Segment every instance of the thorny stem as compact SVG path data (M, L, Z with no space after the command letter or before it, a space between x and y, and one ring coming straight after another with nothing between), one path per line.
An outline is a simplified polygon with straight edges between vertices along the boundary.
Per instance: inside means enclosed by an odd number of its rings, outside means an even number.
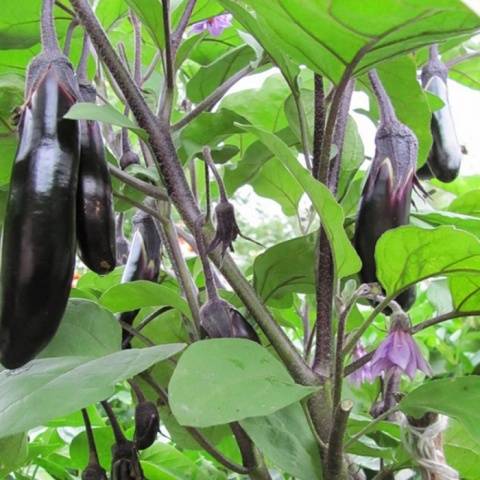
M312 176L317 179L319 178L320 162L325 125L325 95L324 90L323 77L315 73L314 78L314 128L313 151L312 172Z
M392 103L381 82L376 71L377 70L371 70L368 74L370 81L379 105L381 121L383 124L390 123L394 123L398 122Z
M209 442L200 431L192 427L184 427L188 432L200 446L221 464L232 471L243 475L248 474L248 469L235 463L227 458L211 444ZM168 395L162 387L147 373L144 373L140 375L154 390L162 401L167 405L169 405L169 400Z
M207 166L213 173L217 184L219 189L220 197L222 202L227 202L228 200L226 192L223 181L216 167L212 157L210 147L207 146L203 148L203 156L205 160Z
M98 455L95 442L92 428L88 413L86 409L81 410L85 426L88 445L89 447L89 464L98 464L99 462Z
M115 438L116 443L118 444L126 442L127 440L122 430L114 413L112 408L108 402L104 400L101 403L109 419Z
M163 6L162 11L165 42L165 56L164 60L165 68L165 81L163 85L157 113L160 118L165 122L169 122L173 105L174 89L174 62L172 48L170 28L170 15L169 0L162 0L162 4Z
M166 193L163 189L161 189L130 175L119 168L109 163L109 171L111 175L117 178L126 184L147 195L153 198L160 200L167 201L168 197Z
M79 84L88 84L87 69L87 62L90 51L90 44L88 35L85 31L84 35L81 55L77 69L77 76Z
M136 15L130 9L129 16L130 20L132 24L134 31L134 72L133 77L136 85L140 87L142 83L142 37L141 24L138 19Z
M68 56L70 52L71 43L73 34L75 29L78 25L78 22L76 18L73 18L68 27L65 37L63 52L65 56Z
M337 336L335 354L334 374L333 393L333 408L336 409L340 402L342 393L343 373L343 361L342 350L345 332L346 320L353 304L346 307L340 312L337 330Z
M362 429L350 438L345 444L345 450L352 445L364 435L370 431L375 425L384 420L388 418L399 410L399 406L398 404L386 411L374 419Z
M50 56L58 56L61 52L56 35L53 13L53 8L54 0L43 0L41 16L41 39L43 52Z
M248 65L229 78L213 92L203 100L193 109L189 112L179 121L171 126L171 130L174 132L182 128L189 123L199 115L204 112L212 109L218 101L220 101L227 91L240 80L255 70L251 65Z
M204 170L205 192L205 198L206 206L205 221L210 223L211 219L211 203L210 186L210 182L209 167L207 161L205 161L204 164Z
M85 27L98 54L116 80L140 127L148 133L149 141L157 166L167 188L168 194L191 232L200 213L189 187L181 165L177 158L174 146L166 125L156 117L148 107L142 95L130 77L111 45L106 35L86 0L70 0L82 23ZM222 258L219 252L212 252L210 255L239 296L274 347L296 381L303 384L315 384L318 380L305 363L292 343L272 316L228 254ZM208 236L214 235L211 228Z
M353 407L353 402L349 400L345 400L338 405L335 411L334 419L330 436L327 454L326 468L329 480L347 480L347 465L343 453L344 438L346 430L349 415Z

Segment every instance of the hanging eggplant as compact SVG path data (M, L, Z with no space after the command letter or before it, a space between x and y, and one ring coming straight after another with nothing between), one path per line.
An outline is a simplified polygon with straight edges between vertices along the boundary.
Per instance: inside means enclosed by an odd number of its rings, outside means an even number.
M134 234L121 282L124 283L136 280L140 280L157 281L160 270L162 244L159 232L153 218L146 212L140 210L133 216L133 224ZM129 312L124 312L120 315L119 320L131 326L139 310ZM131 335L125 329L123 332L123 342Z
M410 210L412 189L418 151L418 143L414 133L397 119L391 103L376 73L372 71L369 75L380 106L381 120L376 134L375 141L376 150L363 192L356 222L355 236L354 243L363 265L360 275L364 283L376 282L375 246L381 235L390 229L408 224ZM408 309L415 300L415 288L410 288L395 299L404 309Z
M42 53L33 59L28 69L26 97L19 124L19 142L12 174L6 213L2 250L0 333L0 361L7 368L17 368L29 361L45 347L56 331L63 315L69 295L75 260L76 234L76 198L80 147L78 122L62 118L79 97L73 69L69 61L61 52L56 39L52 14L53 0L44 0L42 12Z
M427 162L417 173L420 178L425 179L434 177L443 182L451 182L458 176L462 159L462 150L457 138L455 127L449 103L447 82L448 76L448 70L445 64L440 61L437 46L432 46L430 50L430 58L428 62L422 70L421 77L423 87L428 91L441 99L445 106L433 112L431 122L431 131L433 139L433 144L428 157Z

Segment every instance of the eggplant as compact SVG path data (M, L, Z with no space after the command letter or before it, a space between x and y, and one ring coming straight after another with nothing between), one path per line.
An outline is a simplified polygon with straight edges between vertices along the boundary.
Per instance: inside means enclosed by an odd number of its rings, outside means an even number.
M419 170L418 175L421 179L426 179L434 177L443 182L452 182L458 176L462 160L462 150L458 141L449 102L447 82L448 76L448 69L444 63L440 60L437 47L435 46L430 49L430 58L428 62L422 70L421 77L423 88L441 99L444 104L442 108L433 112L431 122L431 131L433 139L433 143L427 161L426 165Z
M35 74L29 73L30 90L21 116L19 128L20 139L13 168L6 213L2 251L0 334L0 361L7 368L17 368L29 361L44 348L57 330L67 304L75 262L76 230L76 199L80 146L78 122L62 118L77 100L73 68L65 57L59 57L49 61L44 58L34 60Z
M99 124L95 121L82 121L81 126L81 148L79 178L77 201L77 233L79 253L82 260L88 268L99 274L105 274L110 272L116 267L116 253L115 220L111 179L105 157L103 141ZM80 84L80 91L83 101L95 103L96 92L93 86L89 84Z
M155 442L160 424L160 420L158 410L156 406L153 402L144 399L139 402L135 409L135 425L134 442L137 449L142 450L150 447Z
M418 152L418 142L414 133L397 119L391 103L376 74L371 72L370 77L380 105L381 119L375 138L375 153L362 194L361 200L356 222L354 241L355 247L362 261L362 268L360 274L362 282L367 283L377 282L375 256L375 246L381 235L392 228L408 224L410 211L412 189ZM413 287L398 296L396 300L404 309L408 309L415 302L415 291Z
M137 280L157 281L159 275L161 260L161 252L162 244L159 232L153 218L148 214L140 210L134 215L133 224L135 233L132 240L129 254L122 277L121 283ZM120 313L119 319L131 326L139 310ZM123 341L124 343L131 334L123 329Z

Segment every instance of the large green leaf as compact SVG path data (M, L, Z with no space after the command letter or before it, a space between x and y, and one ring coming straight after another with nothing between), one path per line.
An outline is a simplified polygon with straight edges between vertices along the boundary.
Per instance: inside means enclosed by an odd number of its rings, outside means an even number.
M149 348L125 350L101 357L62 357L34 360L21 369L13 371L5 370L0 373L0 388L2 392L0 399L0 438L25 431L63 415L66 415L110 396L114 391L114 386L119 382L132 377L153 365L177 353L184 348L185 344L169 344Z
M480 218L475 216L465 215L458 213L442 211L430 211L428 212L412 212L412 216L434 226L447 225L452 225L469 232L480 238Z
M400 403L400 407L402 411L412 416L419 417L428 412L436 412L444 414L455 419L460 422L476 441L480 441L480 410L478 407L480 400L480 378L477 376L468 376L464 377L450 378L431 381L422 385L405 396Z
M354 0L303 0L300 9L297 2L286 0L245 0L246 4L253 9L262 25L265 36L269 36L281 49L298 63L304 65L338 83L347 65L354 61L353 74L365 73L377 64L425 45L442 41L449 38L474 32L480 25L480 20L471 10L458 0L425 0L421 2L399 2L395 0L368 0L361 2Z
M309 172L301 166L293 153L283 141L273 134L259 128L244 126L245 130L255 133L260 139L282 162L290 172L294 180L300 184L312 202L320 217L332 249L336 273L339 279L358 272L361 266L361 261L347 236L343 227L344 216L342 207L338 204L328 188L313 178Z
M248 418L242 421L241 424L256 445L273 463L284 471L301 480L322 479L322 468L317 441L313 435L307 421L302 407L296 403L267 416L262 417Z
M111 313L93 302L85 300L70 300L57 333L45 349L41 353L40 358L71 356L81 356L98 357L119 351L121 344L121 329L118 322Z
M480 57L476 56L478 57L473 57L466 60L453 66L449 71L449 77L466 86L480 91Z
M7 474L16 469L22 466L27 459L28 453L28 439L26 433L20 433L0 439L0 475L4 478L8 478Z
M448 280L454 306L456 310L465 312L480 311L480 275L464 275L460 276L453 276Z
M433 229L424 229L413 226L406 226L390 230L381 236L376 246L375 253L378 277L389 295L409 285L430 277L451 274L480 273L480 241L473 235L449 226L444 226Z
M186 300L179 295L175 290L158 284L153 282L142 280L137 280L130 282L116 285L107 290L100 298L100 303L113 312L122 312L134 310L149 306L171 306L177 309L190 319L192 317Z
M256 290L266 303L270 298L280 297L289 292L312 293L314 286L314 264L316 240L317 234L312 234L280 243L270 248L254 259L254 285Z
M188 83L186 89L188 97L192 102L197 103L201 101L232 76L241 69L249 64L255 57L255 53L249 46L243 45L227 52L227 53L208 65L201 67Z
M476 216L480 216L480 189L476 188L465 193L459 196L451 202L448 207L448 211L468 215ZM474 177L471 183L472 183L471 187L473 188L479 185L480 177ZM465 178L461 178L458 180L465 180Z
M263 347L252 341L241 339L213 339L194 343L182 354L169 384L170 403L173 413L181 425L201 427L223 424L247 418L268 415L313 393L316 389L295 384L283 365Z

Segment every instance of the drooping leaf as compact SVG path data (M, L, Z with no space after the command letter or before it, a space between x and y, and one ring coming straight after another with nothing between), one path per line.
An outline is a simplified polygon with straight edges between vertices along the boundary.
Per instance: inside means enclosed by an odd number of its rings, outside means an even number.
M299 183L309 197L321 219L332 249L336 273L339 279L357 272L360 268L361 262L343 228L343 211L327 187L313 178L307 170L303 168L287 145L276 136L264 130L254 127L244 126L245 130L255 133L262 141L288 169L292 175L292 179Z
M214 339L193 343L180 358L169 385L170 402L173 413L181 425L204 427L232 422L246 418L267 415L296 402L314 392L315 388L301 386L294 383L284 366L269 353L266 349L255 342L241 339Z
M60 416L68 414L108 397L113 393L115 384L138 374L157 362L161 361L177 353L184 348L185 344L170 344L140 349L123 350L101 357L60 357L34 360L21 369L13 370L3 370L0 374L0 388L3 393L0 399L0 438L28 430Z

